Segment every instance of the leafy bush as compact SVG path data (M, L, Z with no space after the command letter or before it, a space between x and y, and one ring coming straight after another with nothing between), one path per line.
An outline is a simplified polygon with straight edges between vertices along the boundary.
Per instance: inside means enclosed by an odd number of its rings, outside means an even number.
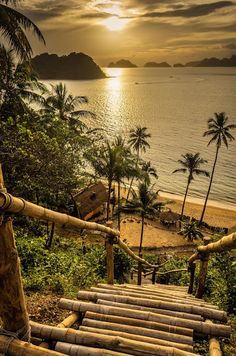
M51 291L60 294L66 293L71 294L76 293L78 289L89 287L104 280L106 276L106 254L104 246L100 245L93 245L88 249L87 253L83 255L79 245L73 240L55 236L52 248L49 250L45 248L45 243L46 237L36 237L31 235L21 228L16 228L16 239L19 256L21 260L23 278L26 291L30 292ZM128 256L122 251L118 247L114 247L114 265L115 279L119 282L127 281L127 276L130 272L132 263Z

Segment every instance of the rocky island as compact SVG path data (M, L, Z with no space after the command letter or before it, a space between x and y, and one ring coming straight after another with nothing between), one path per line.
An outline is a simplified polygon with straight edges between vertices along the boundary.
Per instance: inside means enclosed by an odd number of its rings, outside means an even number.
M121 60L116 61L118 62L113 62L109 63L108 67L111 68L136 68L137 66L128 60L121 59Z
M227 58L219 59L215 57L210 58L206 58L202 60L191 62L186 63L185 66L188 67L235 67L236 65L236 55L233 55L229 58Z
M38 74L41 79L58 79L77 80L98 79L106 77L104 73L99 66L95 63L91 57L83 53L77 53L73 52L68 55L60 56L56 54L52 54L44 53L37 56L32 59L32 65L34 69Z
M149 67L149 68L153 67L157 67L164 68L171 67L171 65L166 62L157 63L155 62L148 62L144 64L144 67Z

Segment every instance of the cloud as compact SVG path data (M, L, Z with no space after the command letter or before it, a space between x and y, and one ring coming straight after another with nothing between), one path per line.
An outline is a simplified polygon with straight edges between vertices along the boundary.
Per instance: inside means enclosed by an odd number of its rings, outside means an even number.
M102 18L100 19L107 18L113 16L118 16L115 14L103 12L93 12L89 13L81 14L80 17L82 19L97 19Z
M148 12L142 15L142 17L154 18L157 17L185 17L187 18L204 16L216 11L216 10L235 5L236 4L231 1L221 1L212 3L205 4L193 5L188 7L184 9L179 9L160 12L154 11L156 12Z

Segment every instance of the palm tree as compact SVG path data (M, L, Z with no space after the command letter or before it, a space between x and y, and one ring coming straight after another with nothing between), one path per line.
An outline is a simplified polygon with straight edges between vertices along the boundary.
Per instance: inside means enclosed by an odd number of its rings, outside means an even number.
M32 112L32 110L28 104L34 102L39 103L43 101L42 95L40 94L46 90L44 85L38 81L37 75L32 69L30 65L26 62L16 64L14 60L13 50L8 50L3 46L0 45L0 69L1 67L0 76L0 116L6 118L12 116L21 115Z
M65 84L59 83L51 86L51 90L46 98L41 111L45 116L49 115L50 116L52 115L57 117L61 120L66 121L73 127L82 129L86 127L86 126L81 120L77 119L82 116L90 116L94 117L95 116L92 112L84 110L76 110L78 105L84 103L88 103L88 100L86 96L74 96L68 93L67 89Z
M136 162L136 166L138 166L141 151L142 152L146 152L146 149L151 147L147 141L147 139L151 137L151 134L147 133L147 128L145 127L137 126L136 128L131 130L130 133L128 142L131 148L133 148L136 153L137 157ZM131 191L134 178L135 177L132 177L130 185L127 196L128 201L129 197Z
M179 234L183 235L187 240L192 241L195 239L200 238L204 237L203 236L202 232L200 230L196 221L193 221L191 218L190 222L186 223L183 224L183 226L180 231Z
M42 42L45 44L45 41L43 36L39 29L29 18L7 5L10 4L16 6L19 1L15 0L0 0L0 32L4 38L8 41L11 48L19 55L21 59L30 59L32 53L32 49L30 44L24 31L32 31L35 36Z
M107 221L109 220L110 204L112 185L113 181L115 180L115 176L117 171L117 167L118 157L120 153L120 148L116 146L110 144L109 141L106 141L104 146L103 144L99 151L100 152L96 152L96 158L94 154L90 154L87 158L88 160L91 164L95 172L99 177L103 177L107 180L108 184L107 210L107 215L106 217Z
M224 112L219 112L221 113L214 113L214 118L210 118L208 121L208 130L204 132L203 136L211 136L211 138L209 142L208 143L208 147L211 143L215 142L216 144L216 149L215 158L211 174L210 181L207 193L205 200L203 209L202 214L200 220L200 224L202 223L208 199L210 192L214 174L220 148L222 143L222 141L227 148L228 148L228 141L232 142L234 138L230 132L230 130L236 128L236 125L234 124L227 125L228 119L229 119Z
M115 166L114 179L117 183L118 189L118 210L117 214L118 218L118 228L120 231L121 211L121 184L124 178L128 178L132 177L136 175L136 167L134 167L133 161L133 157L130 150L130 147L127 147L124 139L119 135L115 138L114 144L113 144L115 148L117 148L116 165Z
M141 182L138 187L138 192L132 191L132 200L127 202L125 208L127 210L134 211L138 212L141 216L141 231L139 247L139 256L142 257L142 248L144 229L144 224L146 216L153 216L159 212L163 207L163 203L157 202L157 193L153 191L153 188L146 182ZM142 267L139 263L138 274L138 284L141 285L141 277Z
M149 184L151 183L150 181L150 177L152 177L156 179L158 179L158 177L157 172L155 168L151 166L151 162L149 161L147 162L142 162L141 165L141 176L143 176L144 180L145 181Z
M186 199L188 192L189 186L192 180L194 180L194 174L199 175L203 175L207 177L209 177L209 172L205 170L200 169L199 167L203 164L207 162L207 161L201 158L199 153L194 154L190 153L185 153L187 154L181 156L184 158L177 161L181 164L182 168L177 169L172 172L173 173L187 173L188 171L188 176L186 189L181 212L180 220L182 220Z

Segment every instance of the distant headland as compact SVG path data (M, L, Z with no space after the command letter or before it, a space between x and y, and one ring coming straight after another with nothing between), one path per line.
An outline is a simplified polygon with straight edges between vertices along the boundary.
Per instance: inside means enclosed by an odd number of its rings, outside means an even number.
M128 60L121 59L121 60L116 61L118 62L113 62L109 63L108 67L113 68L136 68L137 66Z
M182 67L235 67L236 65L236 55L233 55L229 58L227 58L219 59L215 57L209 58L205 58L201 60L195 61L191 61L184 64L183 63L179 63L173 64L174 69L175 68ZM122 59L115 62L113 62L109 63L108 67L113 68L135 68L138 66L127 60ZM143 66L143 67L150 68L166 68L173 67L167 62L162 62L158 63L154 61L149 61L151 62L146 62Z
M171 67L171 65L166 62L157 63L155 62L148 62L144 64L144 67L148 67L150 68L155 67L159 67L164 68Z
M83 53L77 53L73 52L68 55L60 56L56 54L52 54L44 53L37 56L32 59L32 65L34 69L38 74L41 79L56 79L79 80L96 79L105 78L106 76L99 66L95 63L91 57Z

